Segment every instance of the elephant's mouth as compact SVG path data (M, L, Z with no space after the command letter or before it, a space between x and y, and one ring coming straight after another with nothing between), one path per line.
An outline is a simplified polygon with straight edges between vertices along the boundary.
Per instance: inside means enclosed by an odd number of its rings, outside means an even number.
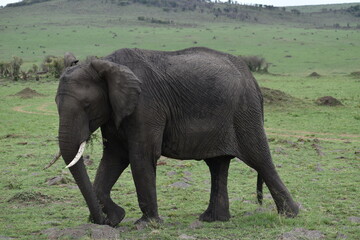
M103 121L103 117L99 116L99 117L94 118L89 121L89 129L91 133L89 137L89 139L91 138L91 134L97 130L101 125L101 124Z

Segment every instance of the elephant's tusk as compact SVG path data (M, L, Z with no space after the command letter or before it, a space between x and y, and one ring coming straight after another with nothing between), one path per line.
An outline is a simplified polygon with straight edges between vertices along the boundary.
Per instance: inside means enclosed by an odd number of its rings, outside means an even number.
M76 164L80 159L82 156L82 155L84 152L86 144L86 141L85 141L83 142L82 142L79 148L78 152L74 158L66 167L67 168L69 168Z
M47 164L43 169L44 170L48 169L50 167L61 157L61 152L59 151L54 157L52 161Z

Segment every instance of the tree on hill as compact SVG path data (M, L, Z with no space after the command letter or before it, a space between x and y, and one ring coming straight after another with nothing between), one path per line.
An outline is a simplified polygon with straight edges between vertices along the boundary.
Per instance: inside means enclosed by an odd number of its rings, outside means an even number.
M352 6L345 10L356 17L360 17L360 5L355 5L357 6Z

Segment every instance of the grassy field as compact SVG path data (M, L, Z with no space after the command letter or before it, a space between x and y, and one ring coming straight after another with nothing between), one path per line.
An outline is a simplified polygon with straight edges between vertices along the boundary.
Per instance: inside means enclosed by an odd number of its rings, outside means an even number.
M255 197L256 173L238 160L233 160L230 171L229 182L232 219L225 223L197 223L197 217L206 208L209 195L209 174L205 163L193 161L180 161L162 158L158 167L159 210L166 223L137 230L132 223L141 215L137 205L135 189L128 169L114 187L113 198L127 210L125 222L120 224L121 238L134 239L142 238L173 239L185 234L199 239L273 239L296 228L320 231L328 239L346 235L350 240L360 237L359 224L350 217L358 217L360 213L358 200L359 196L358 186L360 181L359 172L359 102L358 87L360 83L357 79L329 77L319 80L281 77L257 76L261 85L281 89L301 100L300 102L266 106L266 126L274 160L282 177L295 198L303 206L300 215L294 219L286 219L277 215L272 199L267 191L264 206L260 207L256 204ZM73 227L87 222L88 211L79 192L62 162L45 171L41 170L58 150L57 141L57 120L54 98L57 85L56 80L43 80L39 82L1 82L1 114L0 147L1 151L0 202L2 211L0 221L1 235L25 239L38 239L47 238L41 233L44 229ZM346 86L336 93L336 97L344 102L344 106L338 107L317 106L312 102L316 97L334 94L333 85L341 87L346 80ZM86 152L94 163L87 168L93 178L101 156L100 141L96 139L92 147ZM13 95L27 87L45 95L26 99ZM312 83L316 81L317 92L310 91L298 92L298 86ZM60 185L48 186L47 180L60 175L65 179ZM176 187L179 182L186 187Z
M260 55L272 64L268 71L275 74L255 75L261 86L279 90L291 96L290 100L277 100L265 106L265 125L275 163L282 178L296 201L301 204L301 212L297 218L289 219L277 215L273 201L266 188L264 206L257 205L255 196L256 173L237 159L232 160L229 178L230 211L233 216L229 222L203 223L197 221L198 216L206 209L209 200L210 178L206 163L194 161L180 161L162 158L158 162L157 179L159 211L164 221L162 225L154 224L139 229L132 223L141 216L130 171L126 170L114 187L112 195L115 201L125 208L127 215L116 230L120 239L288 239L292 236L298 239L334 239L339 238L360 239L360 194L358 188L360 181L360 79L349 76L351 72L358 71L360 30L330 29L318 29L296 26L286 22L278 25L245 23L227 19L215 19L209 15L189 13L170 13L144 6L128 6L124 8L101 7L97 2L91 1L91 8L84 7L81 1L54 0L43 4L11 9L0 9L0 61L7 61L13 56L20 56L25 60L24 69L35 63L39 64L45 56L50 54L60 56L66 51L73 51L81 60L90 55L103 56L119 48L126 47L173 50L191 46L206 46L237 55ZM43 78L38 81L31 81L0 79L0 238L37 239L47 239L49 233L64 230L64 239L72 239L77 226L87 223L88 211L83 199L62 160L47 170L42 170L58 150L57 136L58 120L54 99L57 86L57 79ZM87 167L93 180L101 154L100 136L98 132L92 146L85 151L92 161ZM177 24L163 25L138 22L137 16L156 16L162 19L171 19ZM333 96L342 102L343 106L330 107L315 105L316 99L325 96ZM55 177L62 179L57 185L50 185L48 180ZM313 72L320 73L320 78L306 77ZM35 90L41 97L30 91L16 94L27 88ZM89 232L84 239L90 238Z

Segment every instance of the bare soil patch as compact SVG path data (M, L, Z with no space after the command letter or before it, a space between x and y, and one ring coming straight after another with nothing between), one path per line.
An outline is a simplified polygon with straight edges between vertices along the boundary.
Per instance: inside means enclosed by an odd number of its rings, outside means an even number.
M352 77L360 79L360 71L355 71L357 72L353 72L349 75Z
M26 99L36 97L44 96L45 95L37 92L37 91L30 88L26 88L24 89L13 95L13 96L17 96L21 98Z
M308 74L308 77L315 78L319 78L322 76L316 72L312 72L309 76Z
M299 102L300 100L286 93L279 90L262 87L261 90L264 100L264 102L265 104L274 105L285 103L296 102L298 101Z
M331 96L325 96L320 98L319 97L316 101L316 104L323 106L342 106L343 104L337 99Z
M291 231L286 233L284 233L277 239L282 240L294 240L311 239L315 240L316 239L325 239L325 235L321 232L316 230L309 230L302 228L296 228Z
M24 205L43 204L45 204L51 201L51 199L50 197L39 192L31 191L23 191L25 192L20 192L11 197L8 201L8 202L12 203L16 203Z
M50 239L120 239L120 230L111 227L106 225L85 224L72 228L61 229L53 228L47 229L41 232L41 234L45 235Z
M15 138L13 139L18 138L22 138L26 137L21 135L15 134L7 134L5 135L0 137L0 139L10 139Z

